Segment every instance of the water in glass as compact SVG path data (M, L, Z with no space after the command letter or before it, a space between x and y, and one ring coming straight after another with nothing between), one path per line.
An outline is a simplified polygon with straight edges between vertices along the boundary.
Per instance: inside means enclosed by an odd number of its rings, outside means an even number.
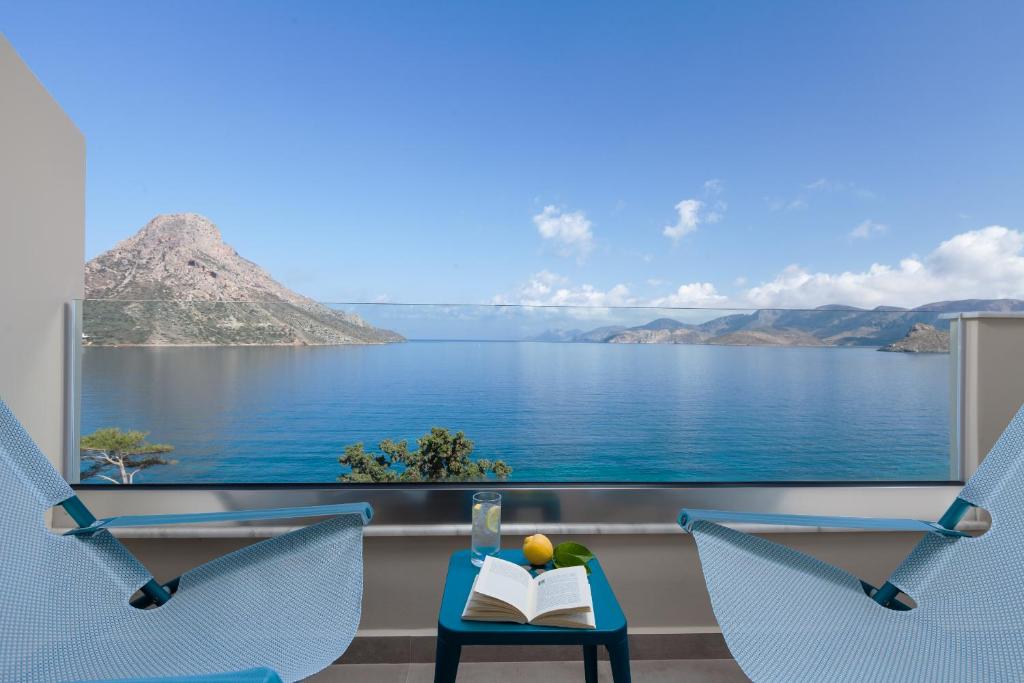
M489 555L496 555L500 548L501 495L493 492L480 492L473 495L472 510L472 526L471 559L472 563L477 566L482 566L485 557Z

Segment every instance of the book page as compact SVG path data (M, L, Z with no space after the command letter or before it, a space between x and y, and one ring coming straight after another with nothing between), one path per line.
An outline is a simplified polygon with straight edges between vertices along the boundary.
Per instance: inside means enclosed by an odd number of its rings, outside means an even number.
M537 577L534 581L537 587L535 601L531 608L531 618L548 613L561 610L577 610L592 609L592 601L586 571L581 565L548 571Z
M565 628L596 629L595 613L591 610L581 612L577 612L551 613L547 615L539 616L530 623L540 626L552 626Z
M462 619L481 621L511 621L517 623L526 623L527 619L524 613L517 608L510 606L507 602L480 594L475 590L479 578L479 574L474 580L473 586L462 614Z
M501 559L489 556L485 560L476 580L473 592L509 604L525 615L528 615L531 601L530 596L533 580L527 571L515 564Z

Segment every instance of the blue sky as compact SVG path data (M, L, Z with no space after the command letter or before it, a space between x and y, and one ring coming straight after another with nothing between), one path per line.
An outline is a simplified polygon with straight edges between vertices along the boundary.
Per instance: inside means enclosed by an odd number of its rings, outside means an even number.
M320 300L715 305L920 304L943 298L1024 296L1024 50L1018 37L1024 10L1020 3L909 2L905 3L582 3L0 2L0 29L87 136L87 256L99 254L162 212L198 211L217 223L228 242L286 284Z

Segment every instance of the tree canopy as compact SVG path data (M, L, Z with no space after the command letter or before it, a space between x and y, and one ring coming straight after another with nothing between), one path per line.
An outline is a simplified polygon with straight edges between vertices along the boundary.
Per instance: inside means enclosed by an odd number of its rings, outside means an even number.
M115 427L101 428L81 438L80 445L83 459L91 464L82 474L83 479L98 477L116 484L133 484L135 475L142 470L153 466L173 463L159 455L173 450L173 446L165 444L151 444L146 442L147 432L133 430L125 431ZM112 469L115 477L104 473Z
M447 428L435 428L417 440L417 449L411 451L407 440L396 442L387 438L378 444L379 452L367 452L362 442L347 446L339 460L340 464L351 467L351 472L337 477L340 482L363 483L381 483L435 481L464 481L485 480L491 475L498 479L507 479L513 469L500 460L471 460L474 444L461 430L453 435Z

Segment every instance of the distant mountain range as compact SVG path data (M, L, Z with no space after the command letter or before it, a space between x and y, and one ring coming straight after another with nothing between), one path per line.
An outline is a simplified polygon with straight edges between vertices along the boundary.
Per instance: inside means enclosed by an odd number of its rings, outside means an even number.
M85 264L86 303L83 308L83 328L87 345L305 345L372 344L405 341L400 334L372 326L357 315L326 307L281 285L259 266L243 258L223 240L217 227L205 217L192 213L157 215L141 231Z
M532 341L655 344L767 345L774 346L857 346L880 347L904 341L917 323L942 328L939 318L944 313L975 311L1024 311L1024 301L1014 299L966 300L937 302L910 309L882 306L870 310L840 305L825 305L812 310L781 310L767 309L721 316L700 324L685 323L672 318L658 318L646 324L633 327L603 327L588 331L574 330L549 330L528 340ZM914 350L915 344L910 343L905 350Z

